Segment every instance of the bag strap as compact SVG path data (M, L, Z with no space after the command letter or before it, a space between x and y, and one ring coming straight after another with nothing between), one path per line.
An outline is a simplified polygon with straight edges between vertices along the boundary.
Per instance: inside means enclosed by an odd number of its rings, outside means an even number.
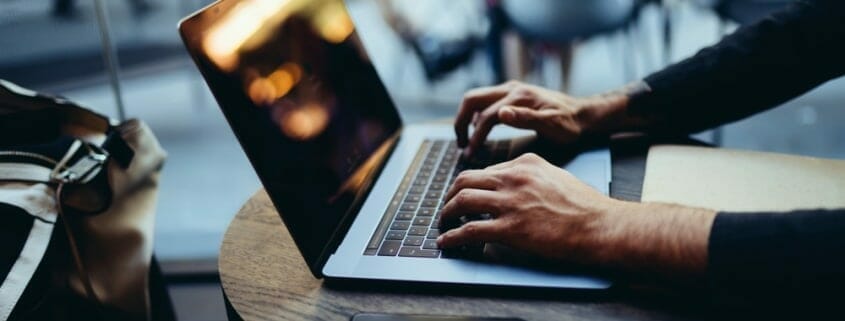
M0 321L8 320L12 312L38 268L46 252L50 242L57 217L56 213L42 211L38 208L33 208L31 203L25 201L27 195L12 192L0 193L0 201L17 207L34 216L30 232L18 257L5 279L0 286Z
M19 155L19 159L31 159L31 162L0 162L0 180L26 181L52 184L56 184L55 196L56 212L46 217L36 216L32 230L20 255L7 278L0 287L0 303L4 303L0 309L0 321L7 320L37 268L48 246L56 218L60 218L65 231L72 260L87 297L103 313L102 304L94 289L80 252L72 221L65 212L63 198L66 184L86 184L97 176L103 169L109 157L109 153L95 146L79 140L74 140L64 156L52 168L44 167L48 164L35 164L43 161L36 157L24 157Z
M76 269L82 283L88 299L95 303L101 313L103 313L102 305L101 301L94 290L90 277L82 259L73 229L70 222L64 212L62 204L62 195L63 189L66 183L62 182L58 186L56 190L56 196L58 217L60 218L63 224L68 241L68 246L70 250L75 269Z
M40 165L25 163L6 163L0 162L0 180L19 181L30 182L49 183L51 180L52 169Z

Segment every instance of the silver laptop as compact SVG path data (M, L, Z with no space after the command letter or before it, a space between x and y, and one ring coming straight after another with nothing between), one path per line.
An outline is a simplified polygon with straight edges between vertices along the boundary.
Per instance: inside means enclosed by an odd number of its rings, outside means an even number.
M524 132L497 127L480 156L467 160L460 158L451 124L403 125L397 111L372 64L344 4L341 0L221 0L184 19L178 26L185 43L314 276L328 279L393 281L577 289L606 289L611 282L584 270L549 268L523 264L531 259L493 260L483 255L473 255L478 246L443 251L435 245L442 197L462 169L483 167L515 157L525 149L534 146ZM548 158L607 195L610 179L610 154L606 148L569 155L550 153Z

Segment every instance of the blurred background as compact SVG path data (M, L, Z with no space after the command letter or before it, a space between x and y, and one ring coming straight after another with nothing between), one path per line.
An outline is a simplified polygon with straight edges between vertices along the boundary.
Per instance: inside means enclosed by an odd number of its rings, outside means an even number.
M181 43L176 27L180 18L210 3L204 0L104 0L107 28L100 28L93 0L0 0L0 77L32 89L65 96L102 113L117 117L117 99L124 101L126 115L143 119L150 125L170 155L162 176L156 229L155 252L165 271L179 320L226 320L216 272L216 257L226 226L241 206L261 185ZM348 5L373 61L406 122L418 122L452 116L465 90L509 79L519 79L579 95L592 95L618 87L691 55L741 25L750 23L785 4L786 0L426 0L351 0ZM701 134L697 138L728 147L845 159L845 107L845 80L835 80L774 110ZM103 57L110 51L102 43L106 34L118 67L109 71ZM110 71L118 77L119 93L109 80Z

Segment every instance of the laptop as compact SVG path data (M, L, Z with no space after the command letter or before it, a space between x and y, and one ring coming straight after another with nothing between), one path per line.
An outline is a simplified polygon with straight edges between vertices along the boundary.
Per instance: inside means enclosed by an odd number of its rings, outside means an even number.
M180 34L314 277L332 280L422 282L429 283L576 289L607 289L612 283L587 271L546 269L491 260L465 257L459 252L439 250L434 241L438 234L439 211L443 196L458 173L465 168L482 168L517 156L527 133L502 127L494 130L480 157L464 161L456 145L453 127L448 122L405 126L365 49L348 10L357 3L347 4L339 0L220 0L182 20L179 26ZM563 158L555 162L606 195L610 184L610 155L608 149L598 149Z

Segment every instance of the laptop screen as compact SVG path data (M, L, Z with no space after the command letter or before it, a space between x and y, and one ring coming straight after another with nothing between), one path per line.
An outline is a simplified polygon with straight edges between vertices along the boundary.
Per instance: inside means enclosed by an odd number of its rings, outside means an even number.
M230 124L309 266L316 275L327 256L326 250L344 229L345 218L353 214L387 155L401 126L400 118L355 32L354 25L341 0L222 0L187 19L180 26L183 38Z

